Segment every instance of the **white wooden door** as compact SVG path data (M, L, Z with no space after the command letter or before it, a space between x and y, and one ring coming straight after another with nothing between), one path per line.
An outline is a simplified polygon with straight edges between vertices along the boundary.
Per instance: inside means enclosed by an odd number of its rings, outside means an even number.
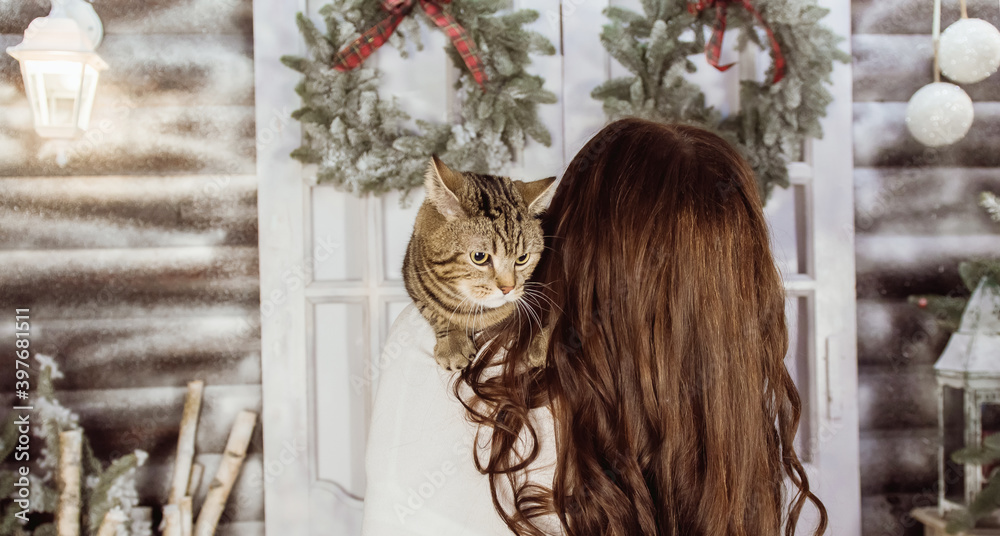
M365 485L364 454L372 391L378 380L378 357L389 326L408 301L399 270L421 194L414 195L409 208L401 208L397 195L357 198L311 182L312 172L287 156L299 143L298 123L281 120L300 104L293 88L299 76L279 63L280 55L306 53L292 17L296 9L314 15L322 4L316 0L254 0L255 61L258 149L264 402L266 528L270 534L358 535ZM793 187L776 191L766 208L773 230L775 249L786 280L791 341L788 362L802 394L804 407L799 443L811 480L830 511L833 536L860 534L851 131L851 72L843 64L834 71L834 101L824 122L825 138L807 143L804 161L791 164ZM558 104L539 107L554 140L551 149L531 144L507 172L528 179L561 174L570 159L606 122L600 103L590 98L590 91L609 77L625 73L607 54L598 40L608 0L515 0L515 5L540 11L535 27L560 49L556 56L536 58L531 70L546 79L546 87L561 97ZM457 74L442 50L444 35L424 28L424 51L411 50L405 60L389 45L368 59L382 70L384 94L395 94L414 119L454 120L454 101L448 90ZM698 78L710 102L726 110L736 109L739 78L761 75L769 60L766 53L743 53L739 68L720 74L699 58ZM833 13L825 20L842 36L850 33L850 1L823 0ZM637 8L638 1L613 3Z

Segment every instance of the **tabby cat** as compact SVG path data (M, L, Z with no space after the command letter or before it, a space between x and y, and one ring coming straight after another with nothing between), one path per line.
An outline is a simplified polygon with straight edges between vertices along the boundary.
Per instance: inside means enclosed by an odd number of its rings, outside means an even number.
M544 249L543 234L539 218L554 190L555 176L527 183L502 177L451 170L436 157L432 157L425 178L425 200L419 210L403 264L403 275L406 289L421 313L433 327L436 337L434 358L446 370L457 370L466 367L478 352L473 338L477 332L501 323L517 313L518 302L526 296L526 284ZM532 341L531 366L543 363L547 340L537 337Z

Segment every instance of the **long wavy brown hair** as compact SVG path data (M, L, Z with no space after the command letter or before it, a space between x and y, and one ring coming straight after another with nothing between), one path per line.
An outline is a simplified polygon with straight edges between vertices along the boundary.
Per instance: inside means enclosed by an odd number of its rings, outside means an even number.
M518 317L490 334L482 358L463 371L455 389L490 447L488 459L477 459L478 469L489 477L495 507L508 526L519 535L544 535L538 516L555 513L569 536L703 535L762 536L793 535L804 503L811 501L820 512L816 535L825 531L826 508L813 493L792 444L800 417L800 398L783 361L788 346L783 286L769 247L769 234L753 172L737 151L718 136L700 128L628 119L611 123L590 141L569 164L543 220L548 249L528 286L529 292ZM524 470L538 458L537 431L528 411L548 405L555 422L557 463L551 488L529 482ZM552 329L545 367L527 367L529 343L543 323ZM792 494L784 496L786 477ZM462 396L466 384L474 395Z

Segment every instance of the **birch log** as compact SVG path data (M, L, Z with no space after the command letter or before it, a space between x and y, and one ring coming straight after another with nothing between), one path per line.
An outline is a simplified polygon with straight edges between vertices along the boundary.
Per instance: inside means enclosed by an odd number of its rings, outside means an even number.
M127 519L127 517L121 509L116 507L109 510L104 517L97 533L97 536L116 536L118 532L119 527L123 525Z
M194 499L197 495L204 472L204 466L199 463L193 463L191 469L190 477L186 495L190 496Z
M161 524L162 536L182 536L182 526L180 509L177 504L168 504L163 507L163 518Z
M129 518L129 534L133 536L150 536L153 534L152 525L152 508L145 506L135 506L128 512Z
M183 410L179 435L174 469L168 501L169 504L178 504L183 497L187 495L188 485L193 461L198 419L204 386L204 382L200 380L189 382Z
M78 429L61 432L59 436L60 440L59 473L60 491L56 514L56 526L58 536L80 536L81 469L82 431Z
M193 504L192 497L186 496L178 503L180 515L181 531L182 536L192 536L193 526Z
M224 455L214 478L210 485L195 526L194 536L213 536L229 495L241 469L257 418L257 413L250 411L242 411L237 417L228 439Z

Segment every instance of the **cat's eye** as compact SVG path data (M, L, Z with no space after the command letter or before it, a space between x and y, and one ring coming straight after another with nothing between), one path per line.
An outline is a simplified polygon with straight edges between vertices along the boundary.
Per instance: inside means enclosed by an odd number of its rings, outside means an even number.
M529 253L526 253L516 258L515 263L518 265L523 265L527 263L529 259Z
M483 265L488 262L490 257L488 253L482 252L473 252L470 256L473 263L477 265Z

